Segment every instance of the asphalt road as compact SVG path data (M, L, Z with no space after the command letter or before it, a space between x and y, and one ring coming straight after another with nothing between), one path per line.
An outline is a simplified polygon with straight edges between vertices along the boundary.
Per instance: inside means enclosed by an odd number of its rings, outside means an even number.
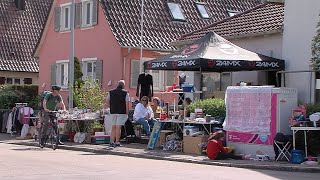
M236 179L241 180L243 179L248 180L252 179L257 180L286 179L295 180L312 180L319 179L320 174L310 173L253 170L205 165L146 159L108 155L96 154L84 152L60 150L55 151L47 148L41 149L36 147L12 145L0 143L0 179L3 180L37 179L56 180L65 179L69 180L74 179L78 180L99 179L117 179L124 180L128 179L133 180L150 179L155 180L159 179L168 180L174 179L175 180L181 179L186 180L227 180Z

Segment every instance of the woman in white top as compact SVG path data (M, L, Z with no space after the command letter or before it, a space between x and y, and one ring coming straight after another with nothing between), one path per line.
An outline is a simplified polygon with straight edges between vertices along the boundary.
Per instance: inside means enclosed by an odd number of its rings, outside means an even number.
M154 124L156 121L154 118L154 114L151 107L149 106L148 101L149 103L149 99L147 96L143 96L141 99L140 103L137 104L135 108L133 116L133 120L137 123L143 125L147 135L148 137L151 133L151 129L152 129Z

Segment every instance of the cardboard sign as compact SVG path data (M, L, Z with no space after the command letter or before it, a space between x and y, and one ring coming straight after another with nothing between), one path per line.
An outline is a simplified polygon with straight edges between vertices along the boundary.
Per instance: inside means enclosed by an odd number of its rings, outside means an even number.
M147 149L154 150L155 147L158 140L161 129L161 123L159 122L155 122L153 128L152 133L151 133L147 148Z

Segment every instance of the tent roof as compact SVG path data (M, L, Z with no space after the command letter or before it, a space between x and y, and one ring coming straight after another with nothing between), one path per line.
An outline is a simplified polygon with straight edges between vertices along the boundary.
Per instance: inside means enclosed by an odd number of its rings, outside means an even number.
M284 70L284 61L252 52L242 48L232 43L213 32L206 33L206 35L185 48L171 54L161 57L157 59L151 60L144 63L145 69L150 70L170 70L193 71L223 72L226 71L241 71L264 70L276 71L279 70Z

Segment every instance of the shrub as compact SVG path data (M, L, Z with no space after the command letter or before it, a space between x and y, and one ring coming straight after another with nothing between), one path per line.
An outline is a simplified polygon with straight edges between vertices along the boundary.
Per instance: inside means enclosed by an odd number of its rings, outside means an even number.
M224 99L210 98L212 99L197 100L191 103L187 108L190 112L195 112L193 111L197 108L202 108L205 113L210 115L215 118L225 117L226 113L225 103Z
M312 114L316 112L320 112L320 103L308 103L310 104L306 104L306 109L307 111L306 116L308 117Z

